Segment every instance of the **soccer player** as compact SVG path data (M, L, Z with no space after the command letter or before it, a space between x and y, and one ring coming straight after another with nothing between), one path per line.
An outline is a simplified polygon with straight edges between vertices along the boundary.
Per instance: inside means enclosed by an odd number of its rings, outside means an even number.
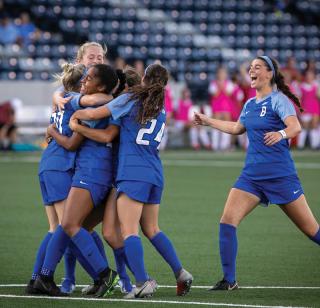
M181 296L189 292L193 278L182 266L180 261L170 240L160 229L158 223L159 208L163 187L163 171L158 149L164 131L166 118L164 108L164 93L168 78L168 72L164 67L158 64L153 64L147 67L141 85L132 88L129 93L120 96L108 104L95 109L79 110L72 119L89 120L112 116L112 119L121 119L119 162L116 181L117 185L117 208L122 234L124 238L124 248L130 267L134 274L137 286L124 298L139 298L153 295L157 286L155 280L150 279L145 269L142 243L139 234L139 223L143 232L172 269L177 280L177 295Z
M120 278L119 284L123 293L131 292L132 288L129 276L127 275L126 266L128 263L125 255L123 239L121 233L119 221L116 206L116 191L113 187L108 196L103 217L103 236L106 241L113 250L118 274ZM84 125L80 125L77 120L70 121L70 126L72 130L79 133L88 138L105 144L107 138L109 138L107 131L109 129L92 129ZM123 74L122 78L124 82L123 86L119 85L114 95L126 93L131 88L141 83L141 77L132 67L126 67L122 74L117 70L118 77ZM113 149L113 161L112 165L113 171L113 184L115 187L115 182L118 163L118 158L119 140L117 139L113 141L112 151ZM82 294L87 295L93 294L96 292L99 285L96 280L94 284L87 286L82 290ZM80 103L83 106L93 106L97 104L93 101L87 100Z
M102 47L102 45L96 42L88 42L81 45L78 50L76 57L76 63L84 64L87 69L90 65L97 64L101 64L106 62L106 57L107 49ZM75 257L68 247L65 253L64 261L65 267L65 277L62 282L61 290L66 293L71 293L75 286ZM64 105L72 98L69 96L65 96L64 88L60 88L53 94L54 111L57 106L60 111L64 108ZM105 255L104 250L103 244L97 232L93 231L91 232L102 254ZM95 102L100 98L95 97L93 100Z
M47 246L57 226L62 219L63 212L65 201L68 195L74 171L74 164L76 153L75 151L82 141L83 138L78 134L74 134L69 127L69 121L72 114L78 107L77 105L68 103L64 112L53 112L51 122L55 124L63 136L69 140L69 149L67 150L61 146L54 140L49 143L42 155L39 167L39 177L42 196L49 224L49 230L42 242L38 250L31 280L29 282L26 289L26 293L31 294L35 294L39 293L33 286L35 280L40 273L46 251ZM64 64L62 76L56 76L62 84L65 90L67 97L80 91L80 81L85 71L85 66L81 64L76 65L72 64Z
M97 64L102 64L106 62L106 57L107 49L102 47L102 45L96 42L87 42L80 46L77 53L76 58L76 63L83 64L87 69L90 65ZM53 95L53 107L59 106L59 109L63 109L65 104L72 98L68 97L64 97L64 93L63 89L58 89Z
M62 223L57 228L47 248L47 251L40 274L35 281L34 286L43 293L54 296L61 295L61 291L57 287L53 279L53 275L57 265L70 242L75 245L85 259L99 276L100 286L95 296L101 297L111 290L117 282L118 278L117 273L109 268L108 262L101 254L94 240L88 231L82 228L82 223L94 207L98 206L105 198L111 187L112 173L112 151L110 143L114 137L118 135L119 129L117 125L109 125L109 133L110 139L107 144L98 143L87 139L83 141L77 153L75 169L75 173L72 179L72 185L65 206L62 219ZM110 66L102 64L97 64L90 67L83 82L83 86L84 94L103 93L111 96L112 91L115 89L118 83L118 78L116 73ZM98 128L105 128L109 123L108 119L89 123L88 124ZM62 143L61 136L57 131L53 130L49 132L54 139ZM81 98L81 94L72 98L77 101Z
M238 121L234 122L211 119L202 114L195 114L195 123L201 125L207 125L229 134L238 135L247 131L249 143L245 165L240 176L229 193L220 222L220 231L219 236L221 261L224 277L210 290L234 290L238 288L236 280L237 228L241 221L260 203L267 205L271 203L279 205L282 210L296 225L299 229L313 241L320 245L320 233L319 226L308 205L290 153L288 139L296 136L301 130L292 101L302 110L299 100L290 90L284 82L283 75L279 70L276 61L266 56L261 56L254 59L251 63L249 71L252 87L256 89L256 97L249 99L244 106Z

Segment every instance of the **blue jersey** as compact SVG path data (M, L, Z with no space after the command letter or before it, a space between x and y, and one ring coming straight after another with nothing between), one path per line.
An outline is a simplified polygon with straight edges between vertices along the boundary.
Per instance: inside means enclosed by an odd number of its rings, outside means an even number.
M77 180L109 186L111 186L113 177L113 158L112 143L100 143L89 139L85 139L82 143L78 150L76 158L76 168L74 178L74 180ZM92 128L102 129L106 128L110 124L120 126L119 121L113 121L112 119L106 118L96 121L86 121L85 124Z
M254 98L247 101L240 115L240 121L247 131L249 142L245 164L242 175L254 180L261 180L281 177L296 174L295 167L289 149L289 140L283 139L272 146L266 146L264 142L264 133L282 130L286 127L284 123L285 118L296 114L294 107L288 98L281 92L277 91L273 91L270 95L258 101Z
M61 146L53 139L48 146L44 151L39 165L39 174L45 171L66 171L74 168L74 164L76 152L69 151ZM65 105L65 109L61 111L57 111L52 114L50 121L51 124L55 122L58 132L65 136L69 137L72 135L72 131L69 126L69 122L72 115L76 110L80 109L79 102L81 96L77 93L68 93L65 97L72 95L74 97Z
M146 182L163 188L163 170L158 148L162 138L165 126L166 116L164 109L156 118L148 121L144 126L137 122L136 118L138 109L140 105L139 102L135 102L130 100L130 94L123 94L106 105L115 120L120 119L120 136L119 159L119 164L117 174L117 181L127 180Z

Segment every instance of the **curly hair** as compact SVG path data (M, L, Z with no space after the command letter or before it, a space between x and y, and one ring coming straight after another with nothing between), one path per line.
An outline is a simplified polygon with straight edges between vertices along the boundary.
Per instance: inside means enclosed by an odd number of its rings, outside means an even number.
M159 64L152 64L147 67L143 79L142 85L133 86L130 90L130 100L134 100L138 102L139 106L137 117L137 122L141 124L146 124L146 122L158 116L159 113L163 110L164 106L165 91L165 87L168 81L169 74L165 67Z

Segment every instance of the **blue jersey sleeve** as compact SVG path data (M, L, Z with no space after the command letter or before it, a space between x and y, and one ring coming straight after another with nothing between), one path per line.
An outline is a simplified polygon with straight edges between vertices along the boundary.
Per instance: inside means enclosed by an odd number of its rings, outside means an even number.
M278 115L281 119L283 121L289 116L296 116L296 112L294 107L293 105L287 96L279 92L276 99L274 100L273 101L273 108L274 110Z
M74 95L73 95L71 100L69 101L72 107L75 111L83 108L80 105L80 100L82 96L83 95L74 93Z
M111 125L115 125L120 127L121 126L121 122L120 119L116 119L116 120L111 117L109 121L110 126Z
M105 105L110 111L113 119L116 120L124 116L129 113L135 102L133 101L128 101L129 97L129 94L123 94Z

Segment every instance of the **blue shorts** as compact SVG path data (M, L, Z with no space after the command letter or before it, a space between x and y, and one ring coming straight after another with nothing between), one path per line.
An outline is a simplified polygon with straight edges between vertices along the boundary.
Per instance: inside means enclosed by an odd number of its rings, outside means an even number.
M111 188L111 186L109 186L93 183L86 180L83 180L73 179L72 183L72 187L76 187L85 189L89 191L93 202L94 207L100 206L99 205L103 202L104 202Z
M244 176L240 176L236 182L233 187L253 194L259 198L261 203L266 205L271 204L276 204L280 205L287 204L299 198L304 192L299 179L297 175L293 175L289 176L264 180L251 180Z
M162 195L163 187L159 187L153 184L145 182L135 181L121 181L117 182L117 195L118 197L120 193L124 193L129 197L134 200L147 204L160 204Z
M45 171L39 174L39 179L41 192L44 205L52 205L56 202L66 199L70 190L72 181L73 173L73 169L68 171Z

